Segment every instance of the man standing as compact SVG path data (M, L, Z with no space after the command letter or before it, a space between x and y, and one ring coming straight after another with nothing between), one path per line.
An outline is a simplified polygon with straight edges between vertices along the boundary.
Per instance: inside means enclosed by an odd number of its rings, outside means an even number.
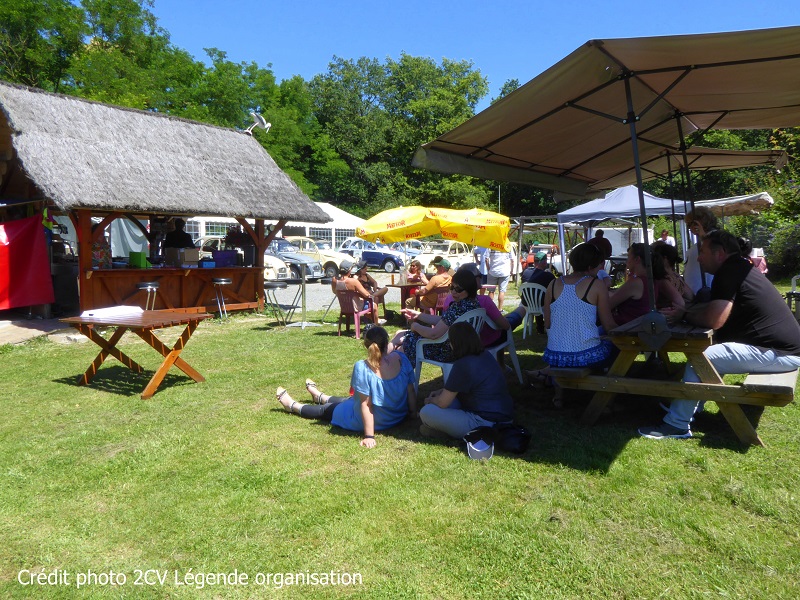
M481 285L486 285L488 275L486 257L487 249L476 245L473 249L473 256L475 264L477 265L482 279Z
M497 308L502 310L505 295L513 267L513 257L510 253L498 250L489 250L486 255L486 262L488 274L487 281L487 285L496 285L498 294ZM494 299L494 291L489 291L489 297Z
M612 245L610 241L604 237L604 231L600 228L596 232L594 237L587 242L593 245L600 249L604 257L604 261L607 261L611 256L613 252Z
M668 230L664 229L661 233L660 240L669 245L674 247L676 246L676 242L674 237L670 236Z
M700 243L698 262L705 271L714 275L709 302L695 305L689 309L673 308L661 310L671 322L684 318L688 323L715 329L714 343L703 352L720 375L748 373L777 373L791 371L800 367L800 326L776 289L751 263L741 256L738 240L731 234L722 230L716 230L705 235ZM691 437L690 424L699 402L687 400L674 400L661 426L638 429L641 436L654 439ZM692 367L688 364L682 381L695 382L701 381Z
M436 274L430 278L426 285L417 289L414 296L409 297L406 301L406 308L413 309L415 305L418 297L420 306L423 310L437 307L438 295L434 290L439 287L446 287L450 285L451 281L451 277L449 273L451 266L449 260L437 257L434 261L434 265L436 269Z
M180 218L176 218L173 223L174 225L174 230L167 233L165 237L164 248L194 248L195 246L191 235L184 231L185 221Z

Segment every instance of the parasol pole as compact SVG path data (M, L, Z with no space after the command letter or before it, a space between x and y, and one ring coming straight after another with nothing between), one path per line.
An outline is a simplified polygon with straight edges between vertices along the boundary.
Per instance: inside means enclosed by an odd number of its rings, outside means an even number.
M633 107L632 94L630 84L630 73L628 73L624 80L627 105L627 117L623 122L629 125L637 184L637 190L639 198L642 229L644 244L649 248L650 243L648 235L645 205L640 159L639 160L638 138L636 130L636 122L638 118L635 114ZM649 301L651 313L655 312L655 288L650 251L645 252L645 263L648 274Z

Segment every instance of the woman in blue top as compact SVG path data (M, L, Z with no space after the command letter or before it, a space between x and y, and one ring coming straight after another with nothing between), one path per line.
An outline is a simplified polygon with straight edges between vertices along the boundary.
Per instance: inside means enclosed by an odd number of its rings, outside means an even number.
M368 352L368 358L355 364L351 379L351 388L355 391L352 397L332 397L320 392L313 381L306 379L306 387L317 405L304 404L293 400L284 387L278 387L276 393L277 399L286 410L305 418L326 421L347 430L364 432L359 445L369 448L376 447L375 431L389 428L402 422L411 413L416 413L416 393L414 387L414 370L407 358L400 352L387 352L389 341L386 330L377 326L368 330L364 336L364 344Z

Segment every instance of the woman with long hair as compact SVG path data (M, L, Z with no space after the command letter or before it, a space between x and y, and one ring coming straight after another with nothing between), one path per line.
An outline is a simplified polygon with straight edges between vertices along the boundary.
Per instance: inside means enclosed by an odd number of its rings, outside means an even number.
M369 448L376 447L375 432L389 428L402 422L408 415L416 413L416 399L414 370L408 360L401 352L389 352L389 339L385 328L377 326L368 330L364 335L364 345L367 350L367 359L355 363L350 384L355 395L348 397L335 397L321 393L314 381L306 379L306 387L315 404L306 404L293 400L284 386L276 389L277 400L288 412L297 414L304 418L325 421L347 430L363 432L360 445Z
M650 309L650 289L646 264L647 254L651 252L650 247L643 243L633 243L628 250L626 264L629 276L625 283L617 289L611 291L609 300L614 320L618 325L622 325L648 313ZM655 291L654 305L658 301L659 293L659 287L656 281L665 279L666 274L663 261L659 260L652 260L652 253L651 260Z

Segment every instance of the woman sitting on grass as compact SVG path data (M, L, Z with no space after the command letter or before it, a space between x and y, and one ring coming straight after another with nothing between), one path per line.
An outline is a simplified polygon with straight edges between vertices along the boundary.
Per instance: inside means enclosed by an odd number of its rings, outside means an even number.
M477 298L478 285L475 278L468 271L458 271L452 278L450 288L453 298L453 302L441 316L406 308L402 310L402 314L411 321L410 330L402 330L397 333L392 341L392 348L401 348L413 366L416 362L416 348L417 342L420 338L435 339L442 337L457 318L471 310L481 308ZM443 343L424 346L425 358L443 362L451 362L452 356L450 344Z
M449 343L455 360L443 388L433 392L427 397L419 415L422 422L420 434L430 437L449 437L460 439L474 428L513 421L513 400L508 391L504 372L491 354L484 349L478 334L469 323L461 322L452 325L449 330Z
M355 363L351 379L351 388L355 391L352 397L335 397L323 394L312 380L306 379L306 387L316 405L303 404L292 399L285 388L277 387L276 394L278 401L288 412L297 414L304 418L322 420L347 430L364 432L359 445L369 448L376 447L375 432L389 428L402 422L410 413L416 413L416 399L414 370L406 357L398 352L388 352L388 334L384 328L376 326L364 333L364 344L368 352L367 359Z

